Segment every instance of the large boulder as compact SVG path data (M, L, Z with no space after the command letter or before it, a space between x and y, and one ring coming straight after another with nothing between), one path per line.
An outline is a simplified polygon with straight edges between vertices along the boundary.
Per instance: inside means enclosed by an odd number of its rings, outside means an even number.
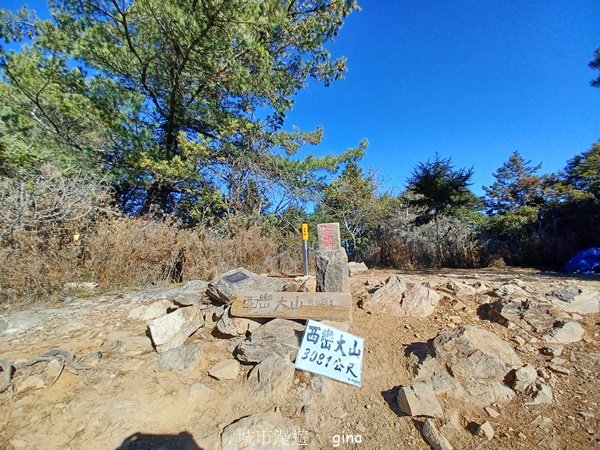
M316 292L350 292L350 287L347 254L343 248L331 250L318 250L315 252L316 270Z
M522 362L510 345L495 334L485 329L471 325L465 325L449 332L445 331L440 333L429 345L429 354L417 369L417 381L429 381L436 393L444 393L477 405L485 406L495 402L509 401L514 395L513 391L503 383L509 372L522 366Z
M363 301L362 307L366 310L376 312L386 312L397 316L426 317L433 313L440 299L440 295L435 291L423 285L407 282L396 275L392 275L386 282L384 286L378 289Z
M180 346L197 330L204 325L204 319L201 310L194 306L180 308L171 313L148 322L151 337L156 349L159 354Z
M230 307L227 307L224 311L217 323L216 328L219 334L224 337L233 337L244 336L248 331L250 334L269 319L258 319L240 318L231 316Z
M291 387L293 380L295 367L289 358L276 355L271 355L266 358L251 371L248 378L248 386L250 391L254 394L261 397L273 394L283 394Z
M251 334L250 339L243 342L238 345L235 351L236 358L240 361L246 363L258 363L272 355L277 355L288 358L289 360L294 361L300 346L305 326L293 321L282 319L275 319L259 327Z
M241 290L248 290L274 292L281 292L284 288L284 282L281 280L256 274L244 268L240 267L223 274L209 283L206 293L209 297L217 302L225 304L231 304L234 300L233 296L236 291Z
M547 296L548 300L556 307L566 312L581 314L600 313L600 291L579 289L581 288L574 285L570 285L552 292Z
M565 344L579 342L583 337L585 330L579 323L572 321L565 322L558 322L554 328L548 333L542 337L543 340L550 343L559 344Z
M525 298L521 297L517 298L509 297L498 300L490 305L490 312L493 319L504 325L508 324L509 322L529 331L533 330L539 333L545 332L551 329L555 321L554 306L544 298Z

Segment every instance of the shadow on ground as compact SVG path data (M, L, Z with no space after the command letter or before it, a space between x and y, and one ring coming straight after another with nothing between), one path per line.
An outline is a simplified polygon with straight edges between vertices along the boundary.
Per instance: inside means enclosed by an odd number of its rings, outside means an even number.
M203 450L195 441L192 436L192 435L186 432L182 432L176 435L159 435L136 433L128 437L116 450Z

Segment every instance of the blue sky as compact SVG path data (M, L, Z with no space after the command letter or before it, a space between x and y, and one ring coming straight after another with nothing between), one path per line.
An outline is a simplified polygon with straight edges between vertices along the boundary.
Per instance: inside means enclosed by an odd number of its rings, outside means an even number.
M590 87L590 80L599 74L587 66L600 42L600 0L529 1L455 0L362 0L362 11L349 17L340 34L330 48L333 54L347 56L349 69L344 80L325 88L312 83L299 94L287 123L310 129L318 125L325 126L325 139L317 152L338 152L367 138L370 144L362 167L376 169L387 187L402 187L414 166L438 153L444 157L451 157L457 167L475 167L472 190L481 195L481 186L493 183L492 173L517 149L528 159L543 163L542 172L556 172L574 155L588 149L600 136L600 89Z
M334 56L346 55L348 62L347 78L326 88L311 82L299 95L285 125L311 129L323 124L326 137L320 147L307 149L312 153L341 152L367 138L370 143L362 165L366 169L375 169L387 188L401 189L414 166L438 153L443 157L451 157L457 167L474 167L473 191L481 195L481 186L493 183L492 174L516 148L528 159L543 164L542 172L559 171L572 156L588 149L600 136L600 90L588 84L599 74L587 66L600 42L600 0L362 0L362 11L350 15L335 42L328 45ZM16 9L26 3L38 11L45 9L46 1L21 2L8 0L6 7Z

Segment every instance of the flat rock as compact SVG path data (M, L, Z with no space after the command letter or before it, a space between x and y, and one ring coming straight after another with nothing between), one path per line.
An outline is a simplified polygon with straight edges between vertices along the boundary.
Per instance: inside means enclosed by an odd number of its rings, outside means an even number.
M251 333L250 339L243 342L238 345L235 351L236 358L240 361L246 363L258 363L271 355L277 355L287 357L290 361L294 361L299 349L305 326L293 321L282 319L274 319L259 327L255 331Z
M488 440L492 440L495 434L494 430L492 426L489 422L485 421L477 428L476 434L479 436Z
M551 387L544 383L540 383L537 387L537 390L534 394L531 401L524 404L527 405L551 404L553 400L553 393Z
M167 314L167 310L173 305L171 303L165 300L161 300L153 303L148 306L140 306L130 311L129 316L130 319L148 321L162 316Z
M433 450L453 450L452 446L448 440L437 428L434 421L431 419L427 419L421 428L421 432L424 438Z
M152 341L146 336L138 336L132 335L127 331L114 331L109 334L107 338L109 345L114 346L119 352L131 354L142 354L152 351Z
M253 368L248 378L248 385L249 389L254 395L263 396L274 394L284 394L292 385L295 367L289 358L276 355L270 355Z
M544 298L518 298L510 297L501 299L490 305L490 314L492 318L502 324L512 323L517 325L524 329L533 329L539 332L545 332L551 329L555 321L554 312L554 306Z
M583 337L585 333L585 329L577 322L559 322L552 331L542 337L544 341L552 343L563 344L579 342Z
M284 282L278 279L256 274L242 267L239 267L223 274L209 283L206 293L212 299L220 303L229 304L234 300L233 295L236 290L245 290L281 292L284 288Z
M200 310L196 307L192 306L180 308L171 313L148 322L150 333L157 352L161 353L180 346L197 330L205 324Z
M219 396L218 392L206 385L202 383L193 383L189 388L189 397L191 401L201 403L206 403L211 401L215 399Z
M412 416L416 416L443 417L443 412L431 385L423 383L416 383L409 386L404 386L399 389L397 400L401 411L405 414Z
M198 342L188 346L184 345L159 354L155 356L155 363L158 368L163 370L182 371L192 368L197 361L203 347L202 343Z
M590 290L583 290L575 286L569 286L557 291L553 291L547 298L558 308L569 313L582 314L600 313L600 291Z
M25 331L43 325L44 319L42 315L33 311L22 311L6 316L0 317L0 332L6 334L10 334Z
M260 326L268 321L268 319L254 319L235 317L231 316L230 305L224 311L217 323L216 328L221 335L225 337L232 337L243 336L254 331Z
M279 450L283 449L292 450L298 450L301 445L309 444L306 436L296 436L295 440L292 432L298 428L291 420L283 417L277 412L269 412L245 417L244 417L225 427L221 435L221 442L222 450ZM304 441L298 438L304 437Z
M222 361L216 364L208 371L209 375L219 380L232 380L237 378L239 374L240 370L240 365L238 361L232 359L230 360Z
M349 276L354 276L364 272L368 270L368 268L364 262L349 262L348 264L348 268Z
M437 292L422 285L408 282L406 282L396 275L392 275L386 282L384 286L378 289L363 301L363 309L375 312L386 312L401 317L407 316L416 317L425 317L431 315L434 311L441 297Z

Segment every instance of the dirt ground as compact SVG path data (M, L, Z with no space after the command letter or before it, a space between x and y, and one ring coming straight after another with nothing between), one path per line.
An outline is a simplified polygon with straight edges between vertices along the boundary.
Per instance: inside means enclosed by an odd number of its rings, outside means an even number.
M148 448L218 449L219 435L224 427L244 416L275 410L292 420L299 430L308 432L310 443L304 448L403 449L429 449L420 432L422 419L402 415L395 401L399 387L411 383L415 358L409 354L416 344L427 342L440 332L466 323L476 323L510 342L524 362L543 368L549 358L518 343L519 328L508 328L480 317L476 296L458 298L467 308L457 311L451 304L457 298L446 293L435 312L427 318L403 318L367 312L355 305L370 287L395 272L410 281L426 282L434 288L450 281L480 282L491 288L517 278L534 291L544 292L570 284L600 290L600 279L571 277L531 270L502 269L469 271L406 272L370 270L351 278L354 307L350 332L365 339L361 389L329 380L327 393L318 397L314 421L308 423L302 410L302 394L311 378L310 374L296 370L293 387L284 395L274 398L257 398L249 394L244 381L252 366L242 366L243 373L234 380L218 381L207 374L214 363L230 358L233 347L240 339L221 339L211 334L215 324L209 321L185 343L203 342L202 352L193 368L181 373L156 368L153 349L142 350L134 345L114 345L114 332L121 332L131 336L145 336L146 324L127 318L134 306L132 293L79 299L70 303L37 305L29 309L45 314L44 325L18 333L0 335L0 358L11 362L27 360L54 348L68 349L76 355L75 363L68 365L53 385L47 381L50 368L46 362L15 372L14 384L39 373L46 381L44 387L0 394L0 449L119 449L133 436L147 435ZM447 415L458 414L460 427L444 426L442 431L456 449L507 449L524 448L557 449L600 448L600 344L600 314L590 314L579 319L587 333L581 342L566 345L562 357L570 371L569 375L553 374L551 381L554 397L554 404L524 406L526 399L520 395L508 403L494 405L500 416L492 419L482 408L462 403L442 395L440 401ZM199 381L218 392L213 398L199 401L190 394L190 386ZM468 430L487 420L496 432L491 442L476 436ZM14 313L14 308L7 306L0 314Z

